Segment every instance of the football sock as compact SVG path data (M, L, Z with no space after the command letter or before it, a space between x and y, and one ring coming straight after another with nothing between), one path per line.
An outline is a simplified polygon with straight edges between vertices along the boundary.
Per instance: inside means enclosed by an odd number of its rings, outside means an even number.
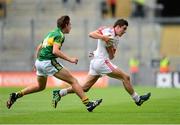
M21 91L20 91L16 93L18 99L19 98L20 98L25 94Z
M139 102L140 98L138 94L135 92L131 95L132 98L135 102Z
M61 97L67 95L67 89L63 89L59 91L59 93Z
M83 97L85 98L81 99L84 105L86 105L90 102L89 101L88 97Z

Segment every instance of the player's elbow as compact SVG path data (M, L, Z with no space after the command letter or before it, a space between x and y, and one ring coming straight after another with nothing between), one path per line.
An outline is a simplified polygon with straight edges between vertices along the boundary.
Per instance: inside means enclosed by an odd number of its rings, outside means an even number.
M109 58L110 60L114 59L114 55L110 55Z
M115 58L113 57L109 57L110 60L113 60Z
M87 35L92 38L93 36L92 32L91 32Z
M52 53L55 55L58 55L58 51L54 49L53 49Z
M96 38L97 34L97 32L95 31L91 32L87 35L92 38Z
M115 56L114 52L110 51L108 51L109 57L110 60L114 59Z
M57 55L57 52L56 51L52 51L53 54L56 55Z

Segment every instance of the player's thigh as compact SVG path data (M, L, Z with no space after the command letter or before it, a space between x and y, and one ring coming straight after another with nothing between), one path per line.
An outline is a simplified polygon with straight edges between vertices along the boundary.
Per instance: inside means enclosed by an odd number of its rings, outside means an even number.
M47 81L47 77L45 76L37 76L37 78L38 84L40 88L45 88L46 86Z
M69 71L65 68L63 67L61 70L54 74L55 77L64 81L70 84L74 83L76 80L76 78L72 75L70 71Z
M128 78L128 74L124 72L124 71L117 67L117 68L112 70L112 72L107 74L108 76L113 78L121 80L126 78L127 76Z

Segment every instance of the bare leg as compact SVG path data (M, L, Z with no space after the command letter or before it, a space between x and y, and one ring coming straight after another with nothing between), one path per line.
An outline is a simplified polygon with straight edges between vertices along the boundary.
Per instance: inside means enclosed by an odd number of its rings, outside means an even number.
M117 69L113 69L113 72L108 74L106 74L110 77L118 79L123 81L123 84L126 90L130 95L134 94L134 90L130 81L130 76L128 75L124 72L118 68Z
M37 76L38 85L34 85L27 87L22 90L21 91L22 94L24 95L37 92L44 90L46 86L47 78L48 77L41 76Z
M126 90L131 96L134 101L135 101L136 105L140 106L146 101L150 98L151 94L152 93L148 93L144 95L139 96L134 90L130 82L130 76L125 73L118 68L117 69L113 69L113 72L107 75L113 78L115 78L123 81L123 84Z
M85 92L89 91L89 90L96 82L98 80L100 76L99 75L97 76L88 75L85 80L85 83L82 85L81 85L83 89ZM67 93L74 93L73 89L71 88L73 87L69 87L68 89L67 87Z
M64 68L62 69L58 72L55 74L54 75L55 77L64 81L68 83L72 86L73 91L82 99L88 98L85 96L85 94L83 90L79 84L76 78L74 78L70 72Z
M89 112L92 112L96 106L98 106L102 101L102 99L99 99L95 101L91 102L85 94L85 93L82 88L79 84L76 78L73 77L69 71L64 68L62 69L57 73L54 76L70 84L71 86L70 92L75 92L81 99L83 103L86 107ZM56 90L54 91L53 92L53 98L52 103L54 108L56 108L58 102L60 101L61 97L60 93L58 93L62 91Z
M34 85L27 87L24 89L16 93L11 93L8 101L7 102L7 108L10 109L12 105L13 105L16 100L24 95L37 92L44 90L46 86L47 78L48 77L39 76L37 77L38 83L38 85Z

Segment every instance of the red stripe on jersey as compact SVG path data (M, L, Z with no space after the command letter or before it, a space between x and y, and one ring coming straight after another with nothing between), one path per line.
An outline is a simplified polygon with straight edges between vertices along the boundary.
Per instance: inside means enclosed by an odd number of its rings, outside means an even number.
M99 28L98 27L98 31L103 35L102 30L103 30L107 27L103 26Z
M115 67L108 61L110 60L105 60L105 64L112 70L110 71L115 70Z

